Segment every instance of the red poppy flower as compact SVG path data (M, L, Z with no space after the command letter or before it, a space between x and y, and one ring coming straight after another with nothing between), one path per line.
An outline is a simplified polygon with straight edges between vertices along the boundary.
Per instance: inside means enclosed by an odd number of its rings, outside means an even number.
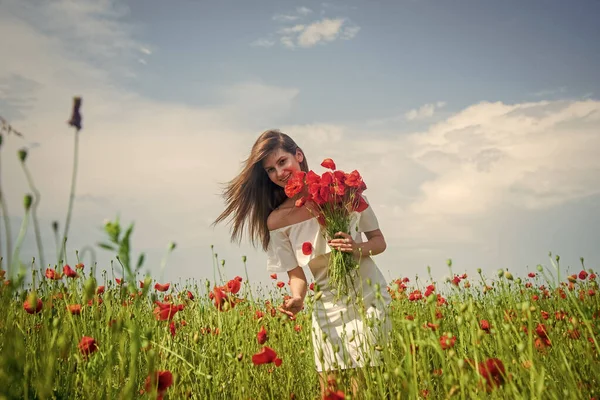
M122 283L122 279L118 278L115 278L116 283L119 285L123 284Z
M174 321L171 321L169 325L169 329L172 336L173 337L174 337L176 333L176 329Z
M536 276L536 273L532 272L530 272L529 274L528 272L528 277L533 278L537 277Z
M103 294L105 291L105 286L98 286L96 290L96 294Z
M325 168L332 169L330 170L335 170L336 168L336 166L334 162L331 158L327 158L323 160L323 161L320 165Z
M338 390L334 392L330 390L327 390L325 396L324 394L323 400L344 400L345 398L345 394L342 390Z
M45 276L49 279L54 280L58 280L62 277L60 273L53 269L47 268L45 272Z
M234 294L238 293L241 287L241 283L240 280L235 279L231 279L233 280L228 281L226 287L226 291L227 291Z
M288 180L284 189L286 195L291 198L300 193L304 188L304 178L306 174L304 171L295 171L292 175Z
M578 276L580 280L585 280L587 278L588 274L585 270L584 270L580 271L580 272Z
M277 279L277 275L278 274L274 273L270 275L271 279L275 280Z
M78 347L81 353L85 356L89 355L95 352L98 348L97 344L94 338L85 336L84 335L78 345Z
M259 344L263 345L268 339L267 331L265 330L264 325L261 330L257 333L257 339Z
M63 274L70 278L76 278L79 276L76 271L72 269L69 265L64 265L63 268Z
M264 317L264 313L260 310L256 310L255 312L254 319L258 319L257 320L263 317Z
M493 387L498 387L503 384L506 375L505 368L503 362L499 359L495 358L491 358L482 363L481 362L478 366L479 373L486 381L489 390L495 388Z
M314 290L315 283L313 282L311 282L310 286L309 284L309 288L311 291L315 291Z
M226 302L232 307L236 304L230 300L223 287L217 286L209 293L209 298L214 301L215 306L219 311L223 311L225 303Z
M312 252L313 247L311 242L307 241L302 244L302 251L304 255L310 255Z
M32 303L34 302L29 300L29 298L24 301L23 306L26 312L30 314L34 314L38 313L42 310L43 306L42 300L38 297L35 302L35 308Z
M156 319L161 321L166 320L171 320L176 313L184 308L183 304L177 305L177 306L172 304L162 303L158 301L154 301L157 306L153 311Z
M187 293L186 294L188 299L190 300L194 300L194 296L192 292L188 290L187 289Z
M83 263L79 263L77 264L76 264L75 268L78 269L84 269L84 265Z
M279 281L278 283L277 281L277 285L279 288L283 288L285 285L285 283L281 281Z
M167 370L163 371L156 371L155 373L148 376L145 381L145 388L146 392L153 392L155 388L158 395L157 399L162 399L166 390L173 384L173 377L171 372Z
M457 338L455 336L451 337L444 335L440 337L440 344L443 350L445 350L454 347L456 339Z
M485 320L481 320L480 323L480 328L488 333L490 332L490 326L489 321Z
M154 287L157 291L163 292L167 291L170 287L170 283L163 284L157 283L156 283Z
M538 324L535 330L537 335L541 338L544 339L548 339L547 330L546 326L544 324L538 323Z
M261 352L257 353L252 356L252 361L254 365L258 365L270 363L275 363L276 366L281 366L282 360L278 358L276 352L268 346L264 346Z
M71 304L73 305L68 305L67 308L72 315L80 315L81 311L81 305L77 304Z
M359 212L360 213L367 209L369 205L368 204L361 195L357 195L354 199L353 204L353 211Z

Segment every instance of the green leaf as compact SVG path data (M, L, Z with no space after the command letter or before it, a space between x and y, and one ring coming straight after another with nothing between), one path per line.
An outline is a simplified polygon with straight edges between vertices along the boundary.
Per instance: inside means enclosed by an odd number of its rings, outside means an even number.
M111 251L115 251L116 249L112 246L108 244L104 243L98 243L97 245L102 248Z

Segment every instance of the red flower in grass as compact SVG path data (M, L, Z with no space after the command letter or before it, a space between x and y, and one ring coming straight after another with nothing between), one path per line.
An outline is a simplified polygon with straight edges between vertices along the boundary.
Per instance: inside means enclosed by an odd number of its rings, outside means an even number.
M95 352L98 348L97 344L94 338L85 336L84 335L78 345L78 347L81 353L85 356L91 355L91 354Z
M312 244L311 242L307 241L302 244L302 251L304 255L309 255L311 254L313 249Z
M194 296L192 292L188 290L187 289L186 295L189 300L194 300Z
M313 282L311 282L310 286L309 284L309 289L312 291L314 291L314 287L315 283Z
M578 276L580 280L585 280L587 278L588 274L585 270L583 270L579 272Z
M154 287L157 291L164 292L166 292L170 287L170 283L163 284L157 283L156 283Z
M257 333L257 340L259 344L263 345L268 339L267 331L265 330L264 325L261 330Z
M277 280L277 275L278 274L274 273L270 275L271 279L276 280Z
M62 277L62 275L57 271L53 269L47 268L45 272L46 279L47 278L53 280L60 280Z
M323 398L323 400L344 400L345 398L345 393L341 390L333 391L328 389L325 394Z
M24 300L23 307L28 314L34 314L38 313L42 310L43 306L42 300L38 298L34 301L29 299Z
M115 282L119 285L123 284L122 283L122 279L118 278L115 278Z
M79 276L76 271L72 269L69 265L64 265L63 268L63 274L68 277L71 278L76 278Z
M76 264L75 268L78 269L84 269L84 265L83 263L79 263L77 264Z
M323 160L323 161L320 165L325 168L332 169L330 170L335 170L336 168L336 166L334 162L331 158L327 158Z
M226 291L231 293L234 294L238 293L241 287L241 277L239 281L238 279L233 279L227 282L227 284L225 288Z
M98 294L99 295L104 293L105 291L105 286L98 286L96 290L96 294Z
M536 273L532 272L530 272L529 274L528 272L528 277L533 278L537 277L536 276Z
M280 281L278 282L277 283L277 287L282 288L285 286L285 283L281 281Z
M544 339L548 339L547 330L546 326L544 324L538 323L538 324L535 330L537 335L541 338Z
M257 353L252 356L252 361L254 365L258 365L270 363L274 363L277 367L281 365L282 361L279 357L278 359L276 352L268 346L264 346L261 352Z
M494 358L490 358L484 362L479 364L478 369L481 376L485 379L487 386L488 390L491 390L502 385L504 383L506 375L505 368L503 363L500 359Z
M488 333L489 333L491 328L490 327L489 321L485 320L481 320L480 323L480 328L484 331Z
M456 341L456 337L452 336L453 337L449 337L446 335L444 335L440 337L440 344L442 349L445 350L454 347Z
M80 315L81 311L81 305L77 304L73 304L67 306L68 311L73 315Z
M157 306L153 311L156 319L162 321L167 320L171 320L175 314L179 311L183 310L184 308L183 304L177 305L170 304L166 303L162 303L158 301L154 301Z
M157 399L162 400L165 392L173 383L173 377L171 372L167 370L163 371L157 371L153 374L151 374L146 378L145 383L145 388L146 392L153 392L155 388L157 392Z

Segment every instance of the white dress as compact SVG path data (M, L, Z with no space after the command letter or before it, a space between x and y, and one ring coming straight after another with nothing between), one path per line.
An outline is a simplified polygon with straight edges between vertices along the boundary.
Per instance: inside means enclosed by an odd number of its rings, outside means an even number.
M312 318L312 338L316 368L318 372L380 364L380 351L391 328L391 323L388 317L388 306L391 300L384 277L370 256L366 255L361 256L360 266L353 274L354 283L349 295L335 302L335 292L329 287L327 273L330 248L321 232L320 226L316 218L311 219L270 231L270 241L267 253L267 270L271 273L284 273L299 266L309 268L322 294L321 298L314 304ZM378 221L370 205L364 212L352 214L350 231L355 242L363 242L361 233L379 229ZM305 242L312 243L312 254L303 255L302 247Z

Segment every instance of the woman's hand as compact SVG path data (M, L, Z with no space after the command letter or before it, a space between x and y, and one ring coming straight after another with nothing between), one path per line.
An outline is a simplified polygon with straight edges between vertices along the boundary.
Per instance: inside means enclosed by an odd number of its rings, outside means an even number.
M337 232L334 236L341 236L341 238L335 238L328 241L328 245L332 248L344 252L350 252L355 253L358 248L357 243L353 239L351 235L344 232Z
M283 305L277 309L287 315L291 317L295 316L299 312L303 309L304 305L303 297L292 297L286 300L285 300Z

